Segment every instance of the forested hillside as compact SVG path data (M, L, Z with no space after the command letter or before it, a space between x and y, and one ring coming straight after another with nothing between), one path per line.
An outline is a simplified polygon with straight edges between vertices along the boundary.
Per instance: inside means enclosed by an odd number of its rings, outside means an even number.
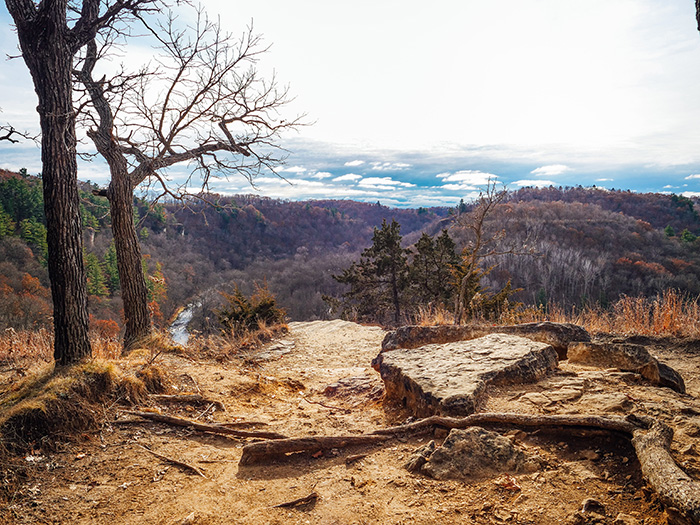
M230 290L235 284L248 294L256 282L265 283L294 320L318 319L331 315L322 295L339 297L348 288L333 278L359 259L361 251L372 244L373 231L385 220L399 222L405 248L418 241L422 231L436 236L470 208L469 204L456 208L402 209L344 200L291 202L250 195L229 197L206 195L206 201L193 199L185 203L152 203L136 198L136 216L148 279L151 306L156 322L164 325L178 308L196 299L215 307L220 298L218 290ZM622 294L649 296L671 287L693 295L700 295L700 221L692 200L674 195L644 194L588 188L526 188L510 194L488 219L484 227L489 232L506 231L502 243L521 248L517 252L484 261L493 269L482 281L490 290L501 290L509 280L517 291L513 298L530 305L557 303L564 306L598 303L604 307ZM22 173L1 172L0 177L0 329L47 326L50 321L51 303L45 264L45 231L39 178ZM121 304L107 200L93 195L94 185L83 183L81 212L85 235L85 257L93 328L110 332L121 322ZM459 251L470 241L456 228L450 230ZM213 323L205 312L198 321L199 329Z

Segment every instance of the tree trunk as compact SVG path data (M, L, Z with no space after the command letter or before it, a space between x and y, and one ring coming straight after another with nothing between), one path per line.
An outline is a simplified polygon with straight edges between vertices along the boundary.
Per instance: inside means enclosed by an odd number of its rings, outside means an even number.
M151 332L151 319L148 307L148 294L142 264L142 256L133 216L133 191L131 183L125 170L120 176L112 169L112 179L108 192L113 233L117 257L117 263L124 309L125 323L124 349L128 350L141 341L149 336Z
M42 133L42 173L48 249L48 266L54 310L54 357L58 365L73 364L92 354L88 336L87 289L82 254L82 243L77 174L75 115L72 103L72 52L69 44L64 5L59 2L51 9L44 9L41 16L32 17L17 3L7 0L7 6L15 21L23 56L32 76L39 103L38 108Z

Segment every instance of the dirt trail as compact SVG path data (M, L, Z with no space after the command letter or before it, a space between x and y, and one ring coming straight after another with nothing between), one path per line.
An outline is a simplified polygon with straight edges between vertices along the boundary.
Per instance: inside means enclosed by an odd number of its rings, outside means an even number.
M209 435L152 422L106 423L101 431L78 443L65 444L58 453L29 455L25 461L33 466L30 479L17 494L8 514L9 523L210 524L237 523L321 524L482 523L539 524L570 522L585 498L594 498L606 507L601 523L612 523L620 513L645 524L667 523L660 505L644 488L633 450L625 439L607 435L585 436L505 431L520 447L540 457L544 466L538 473L515 476L516 486L500 478L472 482L438 481L410 474L402 467L416 447L445 435L390 441L382 445L307 455L261 466L239 467L238 463L245 440ZM401 414L386 411L376 396L382 381L369 366L385 333L381 329L340 321L292 323L289 334L261 353L222 364L169 354L160 356L158 361L172 379L171 393L201 393L226 405L226 412L195 406L151 405L165 412L206 422L256 422L250 427L295 436L367 432L400 421ZM558 373L535 385L492 391L486 410L534 413L622 413L636 411L658 416L675 426L677 459L695 478L700 471L695 440L700 434L700 406L697 402L700 355L669 350L664 358L689 378L689 395L683 396L669 390L649 387L632 376L562 364ZM155 457L142 447L200 468L205 478ZM296 508L273 507L313 493L319 498ZM346 465L350 454L367 454L363 458ZM323 394L329 384L335 396Z

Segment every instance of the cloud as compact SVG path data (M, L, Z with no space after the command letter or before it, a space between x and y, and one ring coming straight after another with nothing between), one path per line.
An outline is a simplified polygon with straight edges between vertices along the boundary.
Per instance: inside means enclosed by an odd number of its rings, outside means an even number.
M363 178L361 177L363 176L356 174L350 173L334 178L333 180L334 182L351 181L356 181Z
M358 182L359 186L369 188L389 190L396 189L400 187L410 188L416 186L415 184L398 181L393 180L391 177L367 177Z
M542 166L531 171L530 173L537 176L550 176L548 177L559 175L572 170L571 168L565 165L561 164L554 164L552 165L548 165Z
M556 186L557 184L556 182L548 180L519 180L512 183L513 184L520 187L537 187L539 188L551 186Z
M697 192L687 191L682 193L682 196L689 198L700 197L700 192Z
M670 185L667 185L663 186L663 189L673 189L677 187L678 186L674 186L669 184Z
M700 179L700 174L692 174L694 175L690 175L686 177L685 176L685 180L687 180Z
M447 172L436 175L437 178L441 178L445 182L454 182L473 186L484 185L491 183L496 182L498 178L496 174L482 172L477 170L462 170L452 173ZM470 189L474 189L472 186Z
M601 178L594 180L597 182L611 182L615 180L611 178L610 178Z
M328 172L317 172L310 175L312 178L319 179L324 179L329 178L333 176L333 174Z
M411 164L399 162L391 163L393 162L371 162L371 169L377 171L399 171L411 167Z
M297 173L303 173L307 171L307 169L301 166L293 166L285 168L278 170L282 172Z
M351 161L345 162L344 166L349 167L355 167L363 165L366 162L362 160L355 160Z

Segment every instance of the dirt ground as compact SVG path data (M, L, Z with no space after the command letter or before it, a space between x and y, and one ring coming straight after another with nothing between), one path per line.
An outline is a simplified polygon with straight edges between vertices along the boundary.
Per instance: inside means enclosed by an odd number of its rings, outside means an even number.
M306 454L262 465L238 466L242 447L251 440L214 435L139 419L113 407L104 407L108 416L100 432L61 446L58 452L37 451L25 457L30 477L18 490L3 515L8 523L177 524L269 523L274 524L361 524L466 523L489 524L612 523L667 524L663 507L645 485L632 447L625 438L608 434L501 430L522 448L541 458L543 466L539 472L473 481L438 481L408 473L403 466L413 451L433 438L439 443L445 432L375 445ZM238 428L274 431L289 436L359 434L402 422L406 415L381 404L381 381L370 365L386 332L340 320L290 324L290 333L261 353L222 363L167 353L156 359L171 379L169 393L199 393L224 405L225 411L210 405L152 404L140 407L203 422L238 423ZM673 450L678 463L695 479L700 479L700 401L700 351L692 347L655 348L655 355L681 372L687 383L688 395L650 386L633 374L582 367L563 362L555 374L536 384L492 390L485 411L619 415L634 412L657 416L675 429ZM604 508L600 514L576 514L588 497L597 500ZM199 468L206 478L150 453L145 448ZM294 507L274 507L313 494L318 498Z

